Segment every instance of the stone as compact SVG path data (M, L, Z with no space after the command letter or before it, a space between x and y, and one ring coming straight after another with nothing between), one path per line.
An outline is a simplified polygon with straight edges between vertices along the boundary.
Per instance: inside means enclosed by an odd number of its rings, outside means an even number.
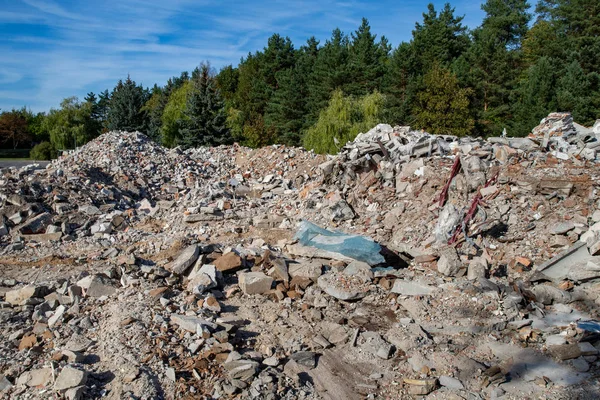
M45 387L51 382L53 375L51 368L43 368L39 369L35 369L25 372L18 377L16 384L19 385L25 385L29 387Z
M352 276L357 277L361 279L365 282L371 281L374 275L372 269L370 265L364 262L358 261L353 261L344 269L343 274L347 276Z
M439 272L446 276L456 276L459 271L461 266L461 262L456 251L455 247L445 247L441 252L440 257L437 262L437 267Z
M579 372L585 372L589 371L590 367L589 363L582 357L571 360L570 362L574 369Z
M581 350L577 344L566 344L562 345L558 345L548 346L550 353L557 358L563 360L567 360L577 358L581 356L582 354Z
M71 388L66 391L64 395L67 400L82 400L84 399L85 391L85 386L79 386L77 387Z
M277 357L273 356L271 357L265 358L262 363L268 366L270 366L275 367L279 365L279 360Z
M288 267L286 261L280 258L276 258L271 261L272 267L268 272L269 276L271 276L274 280L283 282L287 285L289 282L290 276L288 271Z
M69 350L62 350L61 353L64 358L66 358L68 363L81 363L85 360L85 356L79 352L77 352Z
M85 293L87 297L99 298L103 296L110 296L116 292L116 288L112 284L112 280L103 274L96 274L88 276L77 282L77 286L86 289Z
M20 234L38 234L45 233L47 226L51 223L52 219L52 215L49 213L43 213L26 222L26 224L19 229Z
M404 378L404 383L407 387L408 393L412 395L426 395L434 391L437 387L437 379L410 379Z
M418 282L401 280L402 279L397 279L394 283L394 285L391 290L392 293L396 293L401 295L412 296L419 296L428 295L432 293L436 288L430 286L424 285Z
M458 379L452 377L446 376L440 376L438 379L441 386L447 387L451 389L459 390L463 390L464 388L462 382Z
M312 369L316 367L317 363L316 357L316 353L308 351L301 351L291 354L290 359L295 361L298 364Z
M563 235L572 230L575 228L575 224L573 222L569 221L564 221L566 222L560 222L553 225L550 230L550 233L556 235Z
M328 294L340 300L347 301L357 300L366 296L368 289L360 278L348 277L341 274L328 273L323 275L318 278L317 283L320 288Z
M64 391L68 389L80 386L85 385L87 378L87 372L72 367L66 366L62 370L58 376L54 384L54 389L58 391Z
M5 296L5 300L9 303L14 306L21 306L27 304L32 299L36 298L40 298L46 295L48 288L44 286L37 286L29 285L22 288L6 292Z
M293 278L299 277L300 278L307 278L312 280L316 282L318 278L322 275L323 266L323 262L316 260L303 261L301 260L293 260L288 263L288 271L289 275Z
M58 306L54 313L48 320L48 327L51 328L55 325L60 321L62 321L62 318L66 310L65 306L63 305L59 305L61 306Z
M238 283L241 290L246 294L262 294L270 290L274 279L261 272L244 272L239 274L238 279Z
M176 314L172 314L170 317L171 321L176 324L181 328L189 332L196 333L200 329L208 328L212 329L216 328L216 325L212 323L195 316L180 315Z
M477 280L480 278L485 278L487 274L487 261L481 257L477 257L471 260L470 260L467 271L467 278L470 280Z
M13 386L11 382L3 375L0 375L0 393L3 392L10 390Z
M194 245L189 246L185 249L178 255L177 259L172 262L169 269L176 275L180 275L185 273L190 266L195 263L199 256L200 252L199 246L194 244Z
M229 252L224 254L213 262L214 265L218 271L223 272L234 272L240 269L244 265L240 256L233 252Z
M378 348L376 355L380 358L386 360L390 358L392 354L393 350L393 346L389 344L386 343Z
M174 382L176 382L176 373L174 369L175 368L170 367L168 368L167 368L165 373L167 378L171 381Z
M588 342L579 342L578 345L581 355L586 356L597 355L598 353L598 349Z
M546 346L551 346L568 344L565 336L561 335L550 335L546 337Z

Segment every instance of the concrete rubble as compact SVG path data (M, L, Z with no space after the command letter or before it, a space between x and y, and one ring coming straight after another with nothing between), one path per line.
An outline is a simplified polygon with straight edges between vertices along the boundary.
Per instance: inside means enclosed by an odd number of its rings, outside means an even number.
M426 398L455 399L589 398L599 392L600 216L599 129L578 126L568 113L552 113L526 138L455 138L381 124L346 144L336 156L321 156L307 150L277 145L254 150L236 145L186 150L162 148L140 133L109 132L40 170L27 167L0 169L0 334L0 398L120 399L125 398L347 399Z

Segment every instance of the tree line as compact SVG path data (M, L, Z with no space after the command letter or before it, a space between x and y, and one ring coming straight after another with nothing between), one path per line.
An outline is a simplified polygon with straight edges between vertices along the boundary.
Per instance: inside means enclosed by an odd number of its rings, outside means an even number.
M551 111L570 111L579 123L590 126L600 115L600 4L597 0L541 0L534 9L524 0L488 0L481 6L486 15L479 27L469 31L450 3L438 11L429 3L421 21L416 23L410 40L393 48L385 36L376 37L366 19L349 35L338 29L322 44L313 37L297 48L288 37L273 34L263 49L246 55L237 66L227 65L217 72L204 62L190 74L186 72L150 89L145 88L129 78L118 82L112 91L88 94L82 102L74 97L64 99L59 108L35 115L24 109L5 112L0 115L0 137L11 146L21 145L29 140L42 141L49 152L82 144L106 130L139 130L165 146L191 147L239 142L253 147L276 143L299 145L321 152L336 152L339 145L380 122L407 125L436 134L498 136L505 128L511 136L525 136Z

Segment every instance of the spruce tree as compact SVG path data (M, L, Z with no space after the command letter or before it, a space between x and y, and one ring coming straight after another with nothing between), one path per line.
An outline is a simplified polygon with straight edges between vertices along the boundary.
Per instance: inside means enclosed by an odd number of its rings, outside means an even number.
M361 96L372 92L376 89L380 90L387 63L387 57L390 50L386 37L382 37L379 43L375 43L376 35L372 34L370 26L366 18L363 18L360 26L352 35L352 39L350 47L348 64L350 77L349 81L345 87L345 92L352 95Z
M140 84L139 86L128 76L124 83L121 79L111 93L108 109L106 127L110 130L137 131L145 132L147 128L147 115L143 108L148 98L148 92Z
M214 146L224 144L228 144L232 142L230 132L226 125L226 116L223 101L216 85L216 81L212 73L208 64L203 64L193 72L191 83L192 87L188 97L181 124L181 145L185 147Z

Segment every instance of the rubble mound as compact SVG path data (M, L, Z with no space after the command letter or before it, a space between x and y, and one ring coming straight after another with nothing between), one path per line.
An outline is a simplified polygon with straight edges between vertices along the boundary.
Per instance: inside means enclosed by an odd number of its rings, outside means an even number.
M188 179L196 179L204 176L205 169L201 165L179 149L169 150L157 144L142 133L136 132L124 132L112 131L102 135L54 163L54 167L60 170L67 175L67 179L78 177L86 179L89 183L109 186L113 185L123 191L132 193L137 197L143 197L146 193L152 197L157 196L162 190L166 184L176 185L184 183Z
M433 135L406 127L381 124L347 142L336 155L321 156L305 149L276 145L254 150L237 145L183 150L162 148L140 133L109 132L45 168L0 169L0 358L0 398L144 398L296 399L475 398L520 399L525 397L561 399L591 398L600 391L600 173L600 130L577 125L568 113L550 114L528 138L492 137L487 139Z

